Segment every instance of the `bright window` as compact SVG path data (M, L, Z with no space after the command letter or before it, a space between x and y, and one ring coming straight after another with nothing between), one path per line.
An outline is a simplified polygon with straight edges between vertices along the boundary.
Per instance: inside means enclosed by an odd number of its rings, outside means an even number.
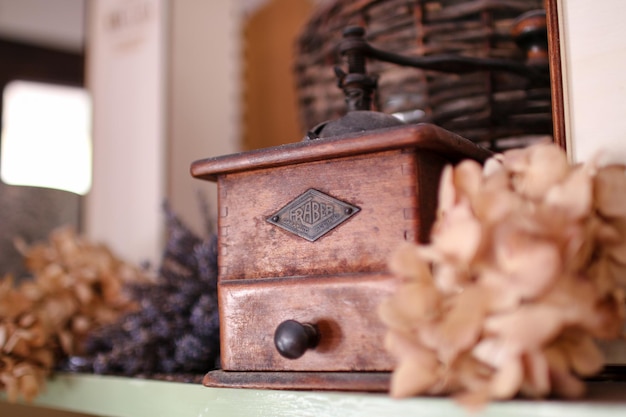
M3 101L2 128L0 154L0 177L3 182L12 185L33 186L60 189L83 195L91 188L92 176L91 105L89 94L83 88L22 81L13 81L6 86L2 97Z

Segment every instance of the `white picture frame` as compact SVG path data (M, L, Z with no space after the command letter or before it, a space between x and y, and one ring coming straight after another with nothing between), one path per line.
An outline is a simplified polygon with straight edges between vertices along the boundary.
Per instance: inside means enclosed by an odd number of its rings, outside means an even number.
M593 2L586 0L546 0L552 95L554 141L565 148L572 163L583 162L599 155L601 163L626 163L626 38L622 35L626 28L623 17L626 13L626 0L604 0ZM607 365L626 365L626 339L601 343Z
M548 24L552 82L554 131L555 141L565 147L572 162L582 162L600 154L604 163L626 163L626 39L623 34L626 29L623 17L626 13L626 3L622 0L604 0L596 2L585 0L547 0Z

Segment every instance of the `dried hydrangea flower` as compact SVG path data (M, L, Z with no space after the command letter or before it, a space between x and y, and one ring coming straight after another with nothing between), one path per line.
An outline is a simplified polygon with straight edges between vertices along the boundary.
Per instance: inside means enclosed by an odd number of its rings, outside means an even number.
M144 282L148 279L141 271L117 258L105 246L93 244L76 235L72 229L62 228L52 232L48 241L29 246L19 241L18 246L33 277L16 287L9 276L0 281L0 389L6 390L9 401L16 401L20 395L27 401L33 400L43 387L47 376L60 358L82 352L82 342L91 331L115 320L118 316L136 307L123 288L131 282Z
M544 397L551 394L573 397L582 395L585 387L580 378L596 374L603 366L603 358L593 339L613 339L621 336L626 315L624 290L626 265L626 167L619 165L600 167L593 163L570 166L563 151L555 145L545 143L496 155L482 167L471 160L445 169L441 177L437 218L431 233L431 243L426 245L405 244L390 260L390 270L400 281L397 292L380 305L380 318L388 327L385 346L397 361L391 382L391 395L398 397L422 394L452 394L465 403L474 406L490 399L506 399L521 394L531 397Z
M138 268L117 258L105 245L91 243L79 236L70 228L60 228L51 233L48 242L42 242L29 246L21 245L27 268L35 275L32 284L39 288L39 292L29 291L32 300L40 310L46 313L41 316L47 326L52 328L58 337L63 355L69 356L82 353L82 342L91 330L113 322L122 314L137 308L126 288L128 284L148 281L147 275Z

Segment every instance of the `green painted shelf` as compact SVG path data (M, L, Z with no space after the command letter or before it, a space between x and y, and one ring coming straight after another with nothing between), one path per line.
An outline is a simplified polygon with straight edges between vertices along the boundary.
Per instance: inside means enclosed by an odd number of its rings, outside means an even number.
M524 416L555 417L621 417L626 416L626 382L595 382L589 384L589 394L586 399L575 401L534 401L520 400L492 403L479 413L470 414L451 400L443 398L417 398L394 400L384 394L261 390L206 388L201 385L117 377L79 374L58 374L49 381L45 393L41 395L29 407L44 408L109 417L205 417L212 416L227 417L231 416L312 417L352 417L410 416L429 417L479 416L520 417Z

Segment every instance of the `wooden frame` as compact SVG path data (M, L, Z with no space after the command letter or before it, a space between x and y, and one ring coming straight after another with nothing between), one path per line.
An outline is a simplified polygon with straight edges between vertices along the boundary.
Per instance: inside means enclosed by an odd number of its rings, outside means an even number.
M546 10L547 20L548 40L552 101L553 129L554 142L566 149L565 128L565 118L563 90L561 60L561 49L559 31L559 24L557 0L546 0Z
M623 16L626 11L626 3L620 0L605 0L601 2L589 2L585 0L546 0L552 88L554 135L555 142L566 149L571 160L575 162L587 160L600 153L603 162L626 162L626 47L626 43L621 33L623 29Z

